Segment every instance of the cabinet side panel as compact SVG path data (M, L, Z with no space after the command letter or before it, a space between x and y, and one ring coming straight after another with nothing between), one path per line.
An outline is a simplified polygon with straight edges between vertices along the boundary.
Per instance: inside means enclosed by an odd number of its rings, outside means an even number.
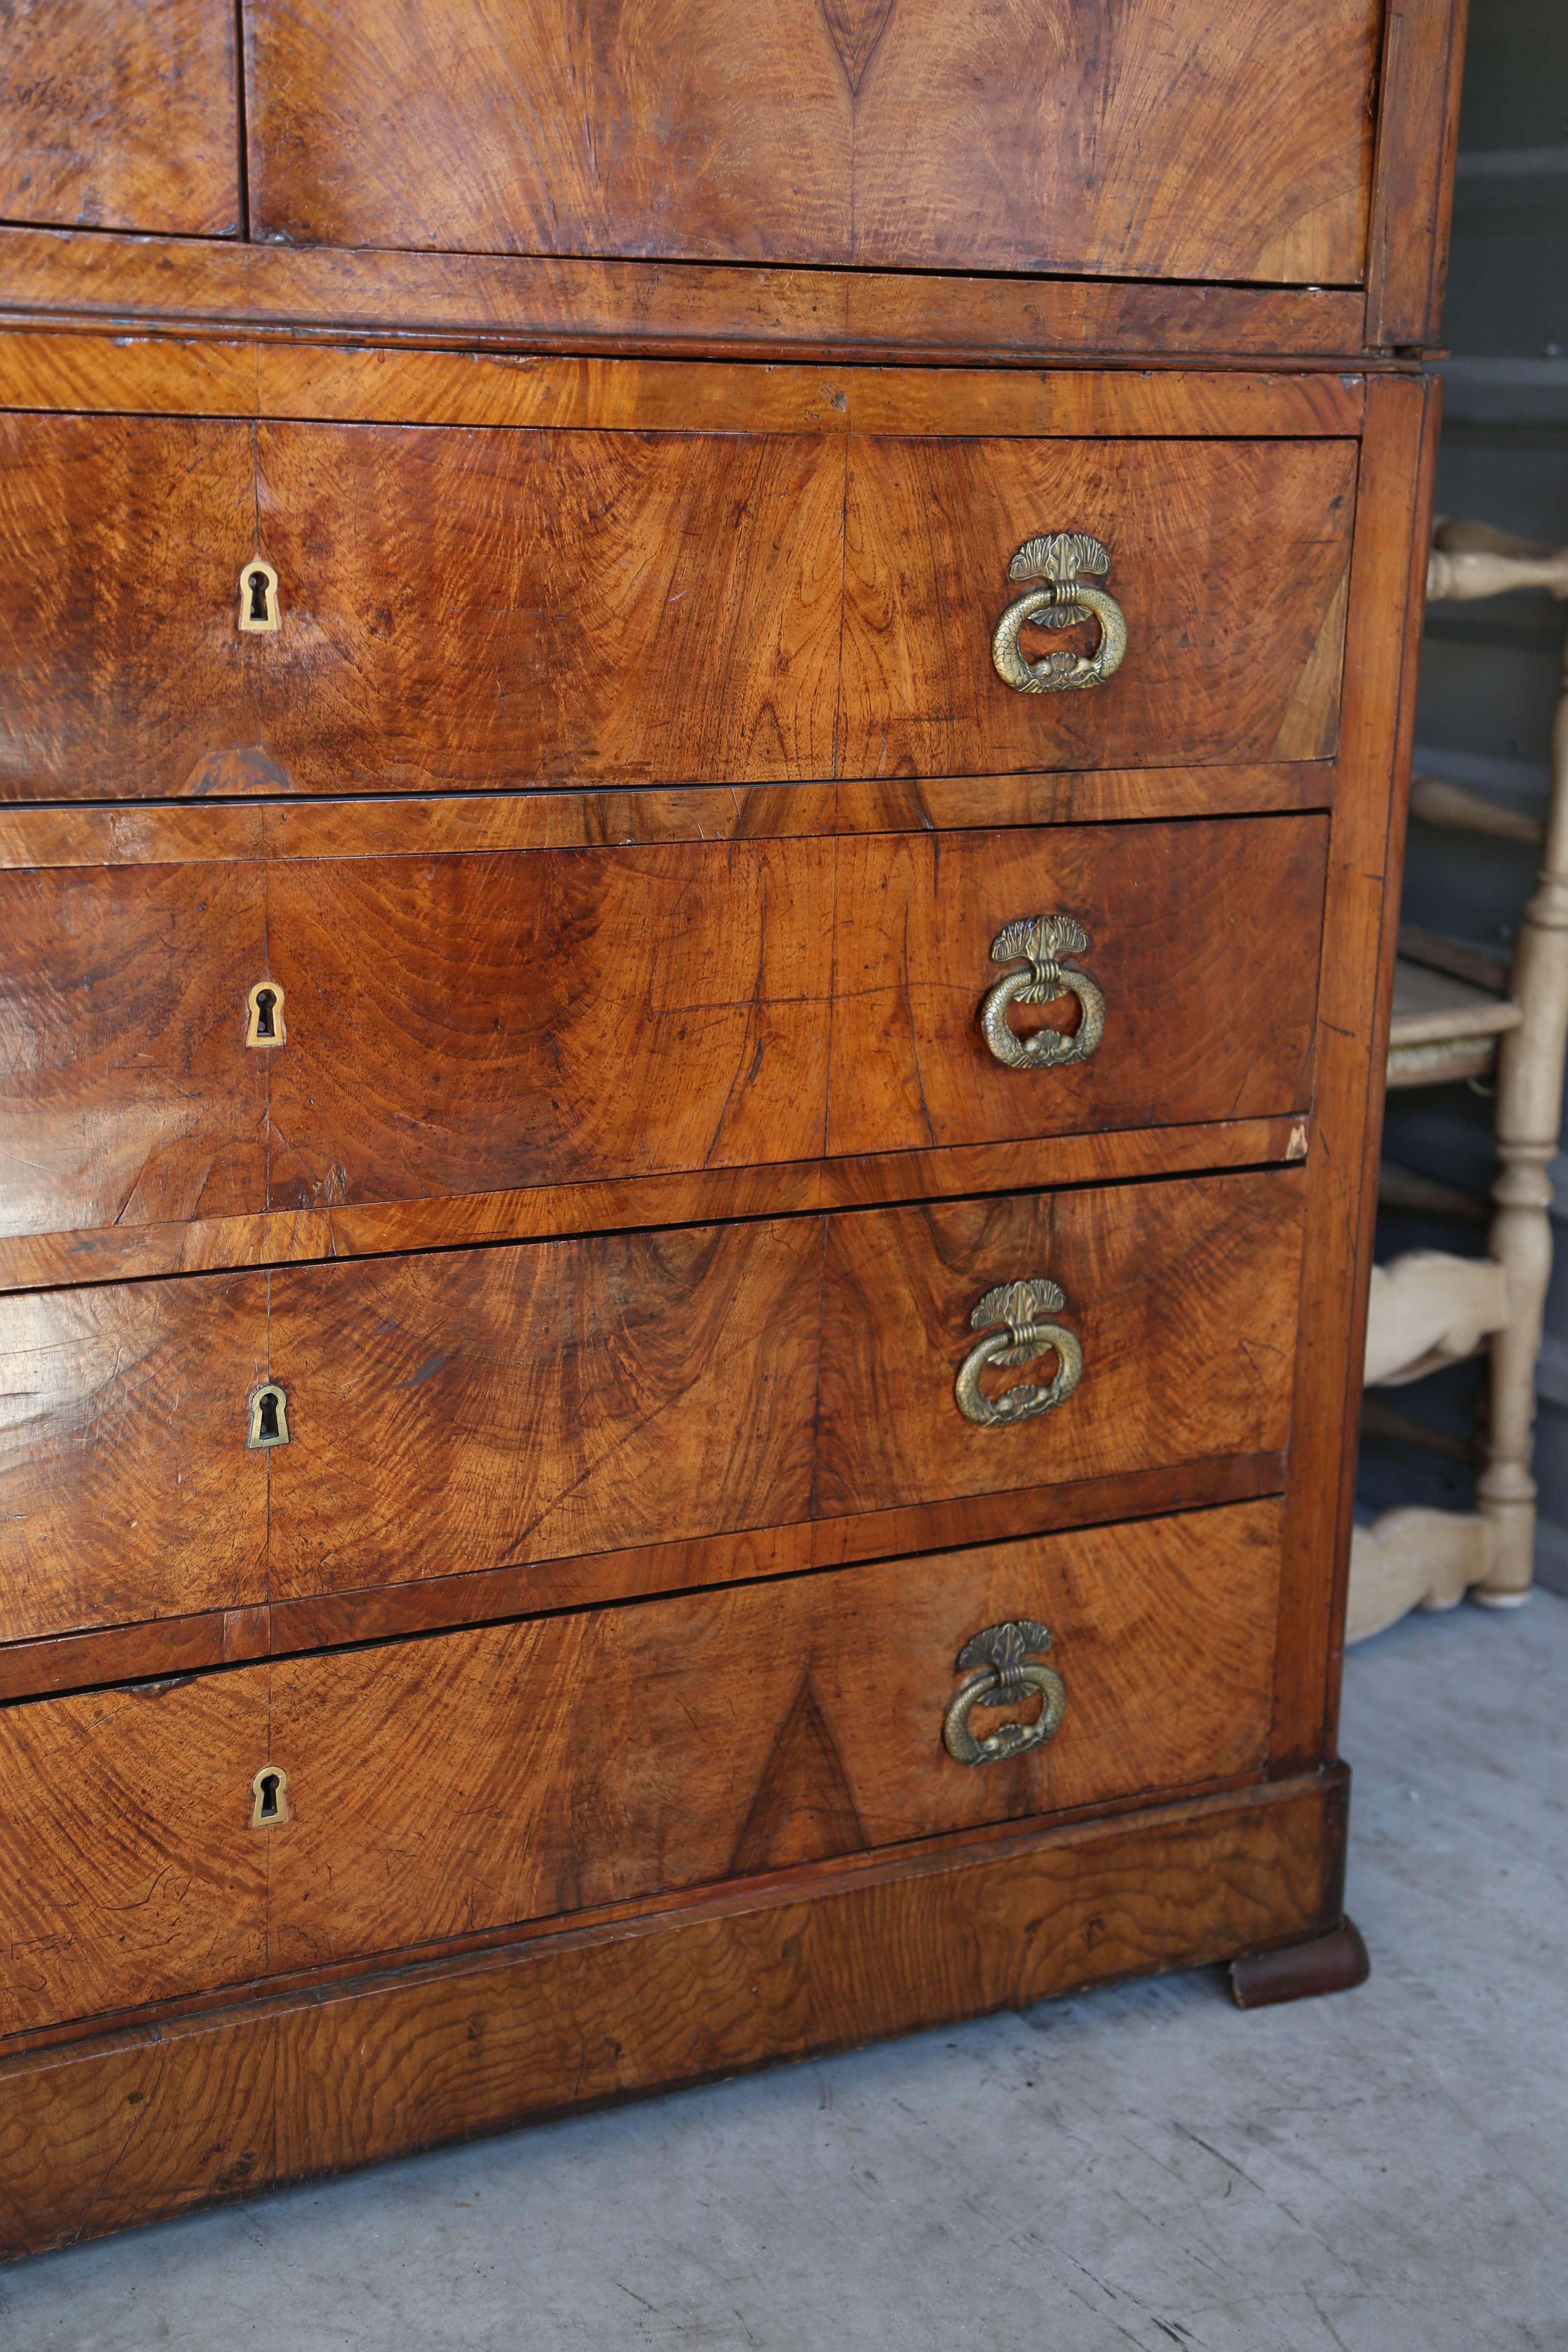
M1298 1339L1273 1768L1286 1772L1331 1748L1335 1723L1361 1384L1417 655L1439 394L1428 380L1384 377L1370 386L1347 635L1343 728L1325 909L1312 1150L1309 1164L1301 1323Z

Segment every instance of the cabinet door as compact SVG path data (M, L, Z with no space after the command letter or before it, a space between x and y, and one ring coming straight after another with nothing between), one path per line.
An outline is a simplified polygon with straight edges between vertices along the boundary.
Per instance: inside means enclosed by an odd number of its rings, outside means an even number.
M247 0L249 174L255 235L285 242L1209 279L1345 285L1363 274L1372 158L1371 85L1382 15L1375 0L1316 0L1310 8L1281 8L1276 0L1064 0L1046 13L1032 0L592 0L569 9L553 0L372 0L348 13L331 0Z
M102 0L10 0L0 33L0 217L9 222L229 237L241 232L235 10L231 0L136 0L136 5L105 6Z

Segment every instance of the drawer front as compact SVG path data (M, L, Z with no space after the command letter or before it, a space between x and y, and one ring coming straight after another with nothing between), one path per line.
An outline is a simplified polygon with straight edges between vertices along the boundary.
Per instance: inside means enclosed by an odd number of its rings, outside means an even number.
M1292 1112L1308 1103L1327 820L1312 817L464 856L0 873L0 930L14 950L0 981L0 1234L33 1234L729 1167ZM1025 949L998 961L996 945L1045 916L1078 926L1064 977L1037 982ZM1100 1039L1080 1060L1029 1062L1031 1031L1085 1031ZM252 995L268 986L270 1044L255 1034Z
M10 415L0 420L0 495L7 560L0 582L0 635L16 648L2 792L12 799L484 788L528 783L831 775L842 572L843 445L832 437L515 431ZM262 588L257 629L240 576L260 557L278 573L275 608Z
M1254 1774L1264 1765L1270 1709L1281 1507L1266 1503L248 1667L161 1690L121 1690L0 1711L0 1757L26 1851L15 1881L27 1911L6 1942L0 2031L195 1990L234 1977L294 1970L991 1823ZM1030 1665L1060 1676L1065 1704L1051 1736L1011 1757L964 1764L944 1744L944 1717L973 1677L984 1686L952 1727L955 1745L1041 1716L1040 1674L1016 1702L993 1706L999 1680L957 1656L973 1637L1001 1624L1021 1626ZM280 1772L275 1827L252 1826L261 1769Z
M1356 467L1351 442L1040 441L855 436L851 436L837 772L847 777L1331 757L1336 748ZM992 632L1014 602L1041 586L1037 571L1013 580L1008 567L1033 538L1082 532L1100 543L1108 571L1077 562L1072 573L1109 591L1124 618L1127 647L1118 668L1087 690L1021 691L1003 683L993 656ZM1020 650L1033 663L1060 647L1093 659L1104 625L1085 620L1065 633L1021 624Z
M837 436L646 433L10 415L0 419L0 630L9 651L2 792L10 800L488 790L499 787L858 778L1321 759L1335 750L1355 467L1349 441L1015 440L855 436ZM1017 551L1053 534L1087 535L1073 574L1125 616L1125 654L1089 691L1016 690L997 669L992 633L1037 579L1009 580ZM1096 658L1106 625L1080 619L1054 635L1020 624L1019 656Z
M26 0L6 10L0 68L0 220L195 236L234 236L240 232L235 42L237 14L229 0L145 0L139 7L105 9L99 0Z
M552 0L475 12L457 0L373 0L346 29L329 0L251 0L247 106L253 235L289 243L910 267L1344 285L1363 275L1372 155L1370 97L1381 16L1373 0L1321 0L1308 12L1261 0L1123 0L1112 14L1092 0L1040 12L1013 0L784 0L763 10L657 0L632 12L603 5L567 13Z
M1289 1428L1303 1197L1300 1170L647 1233L65 1292L0 1301L0 1339L11 1339L12 1421L0 1458L0 1586L9 1638L269 1599L274 1601L704 1537L1283 1449ZM1024 1340L1024 1364L1000 1363L1007 1317L981 1311L1001 1287L1034 1277L1058 1285L1065 1303L1036 1317L1081 1349L1081 1377L1047 1410L984 1423L960 1409L958 1375L978 1348L981 1395L1055 1381L1055 1339ZM282 1389L282 1442L257 1447L251 1400L263 1380Z

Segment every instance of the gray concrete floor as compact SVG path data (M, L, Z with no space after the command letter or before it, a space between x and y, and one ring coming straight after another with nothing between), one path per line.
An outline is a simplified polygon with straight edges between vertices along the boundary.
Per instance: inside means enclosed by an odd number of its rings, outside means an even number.
M1542 1594L1523 1612L1411 1619L1351 1657L1342 1743L1356 1769L1350 1901L1373 1957L1373 1980L1357 1993L1242 2016L1214 1971L1148 1982L402 2164L0 2270L0 2347L101 2352L426 2352L426 2347L1045 2347L1045 2351L1480 2352L1480 2347L1568 2347L1568 2025L1563 1953L1568 1945L1568 1602Z

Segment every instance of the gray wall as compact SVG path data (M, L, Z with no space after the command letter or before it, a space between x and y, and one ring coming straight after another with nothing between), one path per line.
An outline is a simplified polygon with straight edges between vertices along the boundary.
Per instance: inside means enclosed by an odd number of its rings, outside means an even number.
M1553 544L1568 542L1568 0L1472 0L1445 334L1445 415L1436 488L1439 512L1477 517ZM1426 622L1417 709L1415 766L1537 814L1544 808L1550 730L1568 614L1546 596L1520 595L1473 606L1435 605ZM1368 1429L1363 1436L1359 1497L1363 1510L1416 1499L1467 1508L1473 1488L1472 1447L1483 1370L1472 1364L1405 1391L1381 1392L1384 1406L1414 1415L1446 1451ZM1410 832L1404 904L1406 919L1494 946L1509 942L1534 875L1530 851L1414 824ZM1490 1100L1461 1086L1391 1096L1384 1156L1483 1198L1494 1172ZM1536 1457L1543 1521L1537 1564L1543 1580L1568 1591L1568 1161L1559 1160L1559 1261L1549 1304ZM1385 1213L1379 1217L1378 1258L1412 1246L1479 1254L1486 1228L1479 1219L1441 1220Z

